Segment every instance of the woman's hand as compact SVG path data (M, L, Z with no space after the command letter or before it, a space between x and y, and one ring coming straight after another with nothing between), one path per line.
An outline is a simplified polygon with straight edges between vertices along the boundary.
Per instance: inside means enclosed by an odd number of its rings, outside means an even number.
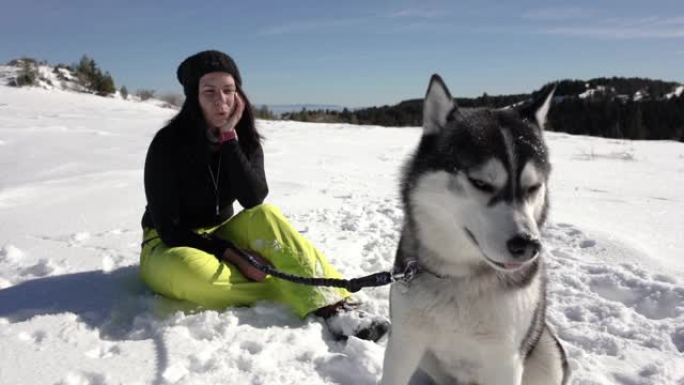
M250 263L230 248L229 248L224 251L223 257L223 261L228 262L235 266L246 278L253 281L260 282L266 278L266 274L252 266ZM257 253L249 250L248 253L261 263L267 265L271 265L269 261Z
M245 106L244 102L240 96L239 92L236 91L234 103L229 117L228 118L225 125L219 127L220 132L223 133L228 132L235 129L236 125L240 120L244 111Z

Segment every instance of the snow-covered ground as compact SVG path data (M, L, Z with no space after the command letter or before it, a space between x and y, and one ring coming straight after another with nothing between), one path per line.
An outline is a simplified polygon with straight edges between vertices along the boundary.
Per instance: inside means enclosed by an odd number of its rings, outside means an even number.
M299 320L282 307L267 303L251 308L203 311L152 295L136 277L143 207L142 166L151 136L175 112L147 104L57 90L0 88L0 384L102 385L117 384L374 384L380 376L385 344L351 339L345 343L335 342L316 319ZM680 143L611 140L547 133L554 169L551 183L552 213L545 235L550 276L550 318L568 350L574 374L573 384L684 385L684 145ZM319 246L345 275L352 277L390 268L402 217L398 198L397 177L401 163L417 143L421 129L263 121L258 123L265 137L266 164L271 193L267 200L281 207L297 228ZM359 296L369 311L388 314L387 287L362 291Z

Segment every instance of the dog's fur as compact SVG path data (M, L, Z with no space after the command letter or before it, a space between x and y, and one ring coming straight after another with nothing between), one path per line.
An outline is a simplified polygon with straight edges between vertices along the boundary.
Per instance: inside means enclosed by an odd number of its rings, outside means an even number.
M381 385L407 385L413 375L427 377L437 384L524 385L554 385L568 383L568 370L564 350L545 320L546 304L544 266L541 256L540 228L545 220L548 208L547 184L550 167L542 131L554 91L519 107L504 109L462 109L457 106L440 77L433 74L424 103L423 120L424 131L417 150L405 166L402 187L405 220L395 262L395 269L402 270L410 260L417 263L420 271L410 282L393 284L390 296L391 331L385 356Z

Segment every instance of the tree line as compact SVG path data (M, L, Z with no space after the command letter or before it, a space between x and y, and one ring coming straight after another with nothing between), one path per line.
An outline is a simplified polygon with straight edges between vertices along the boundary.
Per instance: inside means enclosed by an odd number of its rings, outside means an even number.
M500 108L527 101L549 90L552 85L557 86L552 107L549 113L549 129L553 131L613 138L636 139L663 139L684 141L684 92L678 96L673 94L679 83L639 78L602 77L589 80L564 80L549 84L529 94L499 95L494 96L486 94L473 98L455 98L456 103L461 107L475 108L480 107ZM400 102L396 105L356 109L299 111L283 114L282 119L316 122L330 122L387 126L420 126L422 122L422 99L414 99Z
M666 139L684 142L684 93L673 94L674 89L682 86L677 83L641 78L602 77L586 81L569 79L547 84L529 94L497 95L484 94L474 98L455 98L456 103L461 107L470 108L484 107L499 108L516 105L537 97L555 84L556 88L554 100L548 118L550 130L575 134L628 139ZM412 99L390 106L335 110L303 110L276 115L265 106L255 107L255 117L262 119L280 119L311 122L344 123L367 125L394 126L421 126L423 99ZM66 69L86 91L105 96L116 92L114 80L109 72L101 70L93 58L83 55L78 63L70 65L59 64L52 69L59 80L67 81ZM37 66L48 64L31 58L12 59L8 64L20 67L17 75L10 83L15 86L34 85L41 79ZM172 106L181 106L184 98L178 94L166 94L157 97ZM142 89L134 94L143 101L155 96L155 90ZM130 93L123 85L118 91L125 100Z

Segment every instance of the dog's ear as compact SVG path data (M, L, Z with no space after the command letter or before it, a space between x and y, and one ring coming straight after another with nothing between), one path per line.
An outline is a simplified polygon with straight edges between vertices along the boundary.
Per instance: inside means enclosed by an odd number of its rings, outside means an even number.
M433 73L428 87L424 101L423 110L423 126L425 135L439 132L445 125L448 118L456 107L456 105L448 89L439 75Z
M557 84L550 84L542 89L532 100L533 101L524 104L518 109L521 117L525 118L536 123L541 130L544 130L547 121L547 117L555 91L557 87Z

